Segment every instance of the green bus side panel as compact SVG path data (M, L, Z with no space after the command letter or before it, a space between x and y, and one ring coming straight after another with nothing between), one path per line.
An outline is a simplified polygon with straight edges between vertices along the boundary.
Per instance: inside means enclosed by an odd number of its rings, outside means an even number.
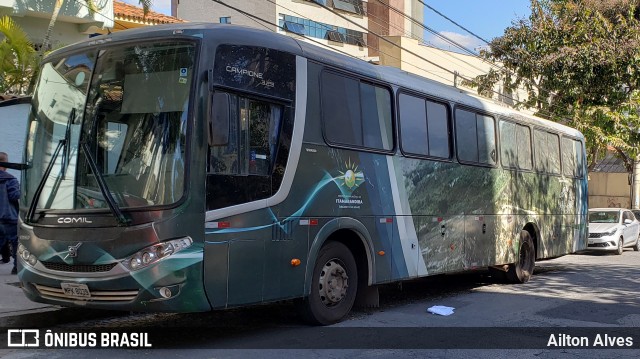
M265 242L263 239L255 239L251 240L244 239L232 241L229 245L229 271L228 294L228 303L231 305L238 305L252 303L259 301L262 297L262 291L264 276L265 250L264 252Z

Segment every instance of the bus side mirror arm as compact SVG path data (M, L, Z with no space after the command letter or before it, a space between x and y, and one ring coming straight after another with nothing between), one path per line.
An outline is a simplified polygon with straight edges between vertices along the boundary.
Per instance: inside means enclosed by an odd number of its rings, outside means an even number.
M17 170L21 170L19 171L25 170L31 168L31 165L24 163L18 163L4 162L0 162L0 167L12 169Z

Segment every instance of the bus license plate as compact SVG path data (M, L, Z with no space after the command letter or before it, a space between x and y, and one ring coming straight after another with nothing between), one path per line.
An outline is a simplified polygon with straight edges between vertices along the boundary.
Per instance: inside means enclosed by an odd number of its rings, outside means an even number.
M87 285L83 284L75 283L61 283L61 287L65 295L73 297L86 298L90 298L91 296L90 292Z

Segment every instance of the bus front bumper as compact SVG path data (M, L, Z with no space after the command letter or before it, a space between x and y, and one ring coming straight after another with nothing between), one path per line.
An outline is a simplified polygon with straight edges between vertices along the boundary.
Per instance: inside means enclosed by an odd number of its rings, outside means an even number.
M97 266L87 266L87 272L80 273L48 268L39 262L32 266L20 257L18 265L19 270L18 275L26 296L33 301L71 307L81 307L112 310L168 312L199 312L211 310L203 287L202 270L202 248L190 248L173 256L161 260L137 271L131 271L121 263L115 264L110 270L102 272L89 272Z

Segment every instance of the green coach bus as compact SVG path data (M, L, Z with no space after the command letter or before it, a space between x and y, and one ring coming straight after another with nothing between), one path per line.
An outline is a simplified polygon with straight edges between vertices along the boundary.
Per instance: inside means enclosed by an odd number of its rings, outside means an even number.
M486 268L514 282L527 282L537 260L561 256L586 248L587 196L584 138L579 131L522 113L457 89L389 67L372 65L280 34L237 26L193 23L161 26L104 35L54 51L43 61L28 120L19 227L19 278L29 299L58 305L139 311L199 312L296 298L308 319L322 325L342 320L356 303L377 304L377 285L432 275Z

